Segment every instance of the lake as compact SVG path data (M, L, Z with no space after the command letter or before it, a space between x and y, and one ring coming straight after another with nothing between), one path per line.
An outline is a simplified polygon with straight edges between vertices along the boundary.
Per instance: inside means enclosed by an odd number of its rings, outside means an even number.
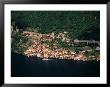
M39 58L29 58L25 56L19 54L13 53L11 53L11 76L14 77L99 77L100 75L100 61L82 61L66 60L60 59L46 60L42 60Z

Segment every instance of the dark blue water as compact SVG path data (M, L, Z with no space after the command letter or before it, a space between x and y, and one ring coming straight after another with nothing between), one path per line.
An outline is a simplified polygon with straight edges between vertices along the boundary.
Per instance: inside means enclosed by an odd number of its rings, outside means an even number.
M11 76L14 77L99 77L100 75L100 62L95 61L91 61L85 62L81 61L65 60L58 59L50 60L45 61L38 58L29 58L25 56L13 53L12 52L11 61Z

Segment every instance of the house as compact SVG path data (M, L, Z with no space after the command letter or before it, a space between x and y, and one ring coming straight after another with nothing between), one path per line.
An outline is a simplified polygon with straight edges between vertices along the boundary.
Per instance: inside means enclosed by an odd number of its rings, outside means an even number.
M50 36L53 40L55 37L54 33L53 31L50 35Z
M99 45L98 48L97 46L95 50L99 51L100 49Z
M64 36L65 35L61 32L60 32L57 37L58 38L63 38Z
M23 31L23 35L26 36L32 36L36 33L33 32Z

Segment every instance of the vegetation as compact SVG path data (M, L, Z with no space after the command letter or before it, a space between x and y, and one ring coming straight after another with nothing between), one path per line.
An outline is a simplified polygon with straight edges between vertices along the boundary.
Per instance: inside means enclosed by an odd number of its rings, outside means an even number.
M15 25L18 26L19 29L27 30L32 31L44 33L49 33L54 31L56 33L63 31L68 31L69 33L69 37L71 37L73 39L89 39L100 40L100 12L98 11L24 11L26 12L22 11L12 11L11 14L11 18L12 26L14 21L15 23Z
M12 32L12 40L11 47L13 52L22 53L30 46L31 46L32 42L31 40L34 40L38 37L30 37L32 38L27 37L23 37L22 32L23 31L38 32L44 34L48 34L52 32L54 32L55 36L56 36L60 33L58 32L63 32L65 31L69 33L66 36L66 38L73 40L75 39L84 40L95 40L100 41L100 12L98 11L24 11L12 11L11 14L11 25L12 25L14 30ZM57 43L59 49L60 48L64 48L70 50L72 50L78 53L79 52L85 50L85 48L83 48L87 45L83 43L81 44L75 44L74 46L70 45L65 42L64 42L60 39L56 39L55 37L55 39L49 42L50 41L43 41L42 43L48 44L51 50L52 49L53 49L54 44ZM100 54L100 52L95 50L95 47L97 46L91 45L88 46L93 50L91 51L86 51L86 56L91 59L90 55L91 56L99 56ZM17 32L16 29L19 29L20 32Z
M11 49L13 51L11 52L22 53L28 48L29 45L30 47L31 43L31 42L29 38L23 37L21 33L19 32L17 32L12 39Z

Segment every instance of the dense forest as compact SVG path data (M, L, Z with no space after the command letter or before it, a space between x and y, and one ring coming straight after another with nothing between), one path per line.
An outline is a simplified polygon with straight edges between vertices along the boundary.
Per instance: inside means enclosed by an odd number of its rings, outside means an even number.
M100 12L98 11L12 11L11 14L11 25L16 26L17 26L19 30L20 29L24 30L44 33L48 33L52 32L56 33L60 32L65 31L69 32L69 36L73 39L79 39L94 40L98 40L99 42L100 38Z

